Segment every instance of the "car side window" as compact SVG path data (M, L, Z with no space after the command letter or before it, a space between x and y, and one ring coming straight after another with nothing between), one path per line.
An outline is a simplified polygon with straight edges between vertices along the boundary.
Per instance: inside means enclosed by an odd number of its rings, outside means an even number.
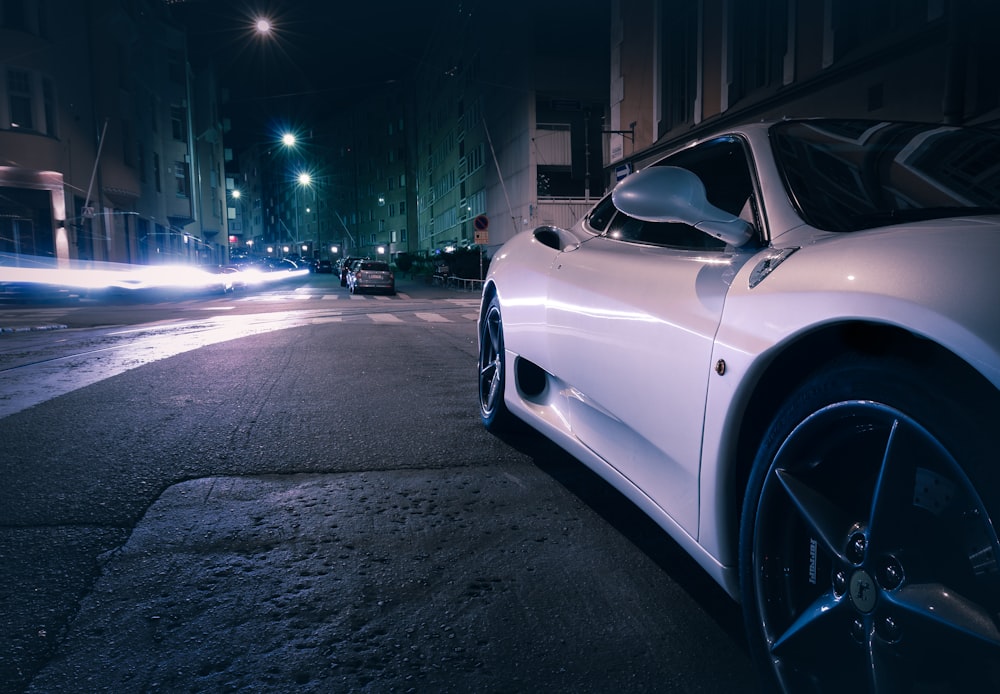
M617 210L616 209L609 194L597 204L589 215L587 221L590 227L596 231L601 232L606 231L609 223Z
M708 201L717 207L736 216L750 217L749 221L754 221L753 208L753 187L747 155L741 139L733 137L722 137L678 153L655 164L685 168L696 174L705 185ZM683 223L644 222L617 211L605 225L608 235L622 240L693 250L724 250L726 246L724 242ZM610 196L591 214L591 226L598 212L602 212L602 222L607 214L600 206L610 200Z

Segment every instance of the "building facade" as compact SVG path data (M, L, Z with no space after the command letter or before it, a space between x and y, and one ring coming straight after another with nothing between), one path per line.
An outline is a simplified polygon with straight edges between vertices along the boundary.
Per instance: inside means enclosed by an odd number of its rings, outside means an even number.
M888 118L993 126L1000 122L1000 81L996 76L1000 43L991 38L1000 26L1000 5L989 0L602 0L585 3L552 0L542 3L480 4L441 14L425 45L412 85L393 84L338 103L337 110L319 124L323 145L313 150L322 165L310 213L292 200L294 186L252 202L250 210L262 210L260 229L277 239L291 225L290 209L308 215L306 235L322 248L337 246L339 254L395 257L402 253L433 256L461 247L480 247L490 254L514 234L545 224L570 226L621 177L708 130L739 121L801 116Z
M228 238L222 176L222 127L218 118L217 91L210 74L193 75L189 68L184 31L172 23L165 5L153 0L13 0L0 4L0 256L5 264L69 264L73 261L135 263L222 263L228 258Z
M603 192L602 174L606 157L608 6L606 2L573 3L556 2L477 6L475 13L453 15L453 24L438 27L448 41L435 44L433 37L417 78L414 163L417 212L416 248L427 254L476 245L490 252L519 232L543 224L569 225ZM556 34L573 40L556 40Z
M996 33L1000 26L1000 4L987 0L644 0L613 0L611 18L610 129L634 132L634 137L613 136L607 180L612 183L616 166L641 166L665 150L706 130L736 121L817 116L914 120L955 124L996 125L1000 116L1000 83L995 68L1000 57Z

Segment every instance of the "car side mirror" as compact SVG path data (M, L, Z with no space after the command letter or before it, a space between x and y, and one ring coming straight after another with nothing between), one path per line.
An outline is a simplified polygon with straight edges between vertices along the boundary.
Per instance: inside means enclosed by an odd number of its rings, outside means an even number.
M612 194L613 203L620 211L641 221L682 223L687 224L734 247L742 246L752 238L754 230L753 225L741 218L728 213L708 202L704 185L698 176L686 169L668 166L652 166L626 177L615 189Z

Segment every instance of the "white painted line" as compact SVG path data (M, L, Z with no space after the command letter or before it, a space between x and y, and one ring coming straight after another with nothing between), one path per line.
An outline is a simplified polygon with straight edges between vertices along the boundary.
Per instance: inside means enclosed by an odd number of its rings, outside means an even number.
M439 323L444 322L451 322L450 320L441 315L436 313L432 313L416 312L415 315L422 320L429 322L435 322Z

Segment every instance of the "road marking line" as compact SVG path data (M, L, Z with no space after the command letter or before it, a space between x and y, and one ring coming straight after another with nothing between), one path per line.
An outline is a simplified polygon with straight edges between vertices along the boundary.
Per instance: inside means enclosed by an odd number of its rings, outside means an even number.
M432 313L416 312L415 315L419 318L425 321L430 322L453 322L441 315L436 313Z
M376 313L374 314L369 314L369 318L374 322L379 323L401 323L404 321L394 314L386 314Z

